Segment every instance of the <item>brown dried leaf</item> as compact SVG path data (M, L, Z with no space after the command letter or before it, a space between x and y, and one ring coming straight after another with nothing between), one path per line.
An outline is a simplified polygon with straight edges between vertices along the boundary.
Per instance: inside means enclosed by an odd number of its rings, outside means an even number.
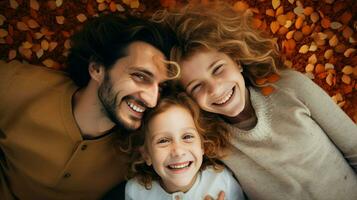
M276 10L275 16L278 16L284 13L284 8L285 7L281 6Z
M119 12L124 12L125 11L124 7L120 4L116 4L116 7Z
M2 26L6 20L6 17L5 16L0 14L0 26Z
M349 12L348 11L344 12L341 16L340 19L343 24L348 24L352 18L352 14Z
M21 31L28 31L29 29L30 28L26 25L27 24L21 21L20 21L18 22L17 22L16 26L17 24L17 29L19 29Z
M130 8L134 9L139 8L140 4L138 0L131 0L130 4Z
M308 52L309 48L309 46L307 45L302 45L299 50L299 53L304 54L306 54Z
M70 49L71 45L70 41L68 38L66 41L65 39L64 46L65 49Z
M271 30L274 35L277 31L278 31L280 27L279 22L275 21L273 21L272 23L271 21L270 28Z
M59 63L58 63L51 59L47 59L43 61L42 64L43 64L47 67L50 68L59 69L60 67Z
M47 51L49 49L49 45L48 41L44 39L44 40L41 41L41 48L45 51Z
M307 72L313 72L314 70L314 65L309 63L309 64L306 65L305 70Z
M57 47L58 43L56 42L50 42L49 45L49 51L51 52L52 51Z
M347 75L349 75L353 73L353 69L352 66L348 65L344 66L344 68L342 70L343 73Z
M34 38L37 39L37 40L42 38L43 36L44 35L40 32L36 32L35 34L34 32Z
M329 50L326 50L324 54L324 58L328 60L333 56L333 50L331 49L327 49Z
M57 7L56 2L54 0L51 0L47 1L47 7L51 10L55 10Z
M44 52L44 50L42 49L38 49L40 50L36 51L36 54L37 58L41 58L43 56Z
M329 40L329 44L331 47L335 47L338 43L339 42L337 36L335 35Z
M351 83L351 77L345 74L343 74L341 78L342 82L348 85L349 84Z
M11 8L16 9L17 9L17 8L19 5L17 1L15 0L9 0L10 6Z
M37 0L30 0L30 8L35 9L33 10L39 11L40 5Z
M294 34L295 30L291 30L293 31L289 31L286 35L286 39L292 39Z
M312 54L308 59L308 63L310 64L314 64L313 65L317 63L317 58L316 54Z
M330 25L331 28L336 30L342 27L342 24L338 22L332 22Z
M313 13L314 9L313 8L309 6L309 7L304 8L304 12L303 13L307 16L309 16Z
M321 26L326 29L330 27L331 23L329 19L327 18L323 18L321 21Z
M343 29L343 33L342 33L344 38L347 39L351 37L353 33L353 30L348 26L347 26Z
M4 29L0 29L0 38L4 38L4 37L8 36L8 31Z
M25 49L30 49L33 45L33 44L27 41L26 41L22 43L22 47Z
M279 15L277 18L277 20L281 26L284 26L286 23L287 19L286 15Z
M107 4L105 3L102 3L98 4L98 11L102 12L103 11L107 9Z
M117 7L115 2L113 1L111 2L110 2L109 6L109 10L112 12L116 12L117 11Z
M28 27L31 27L29 28L34 29L40 27L40 25L33 19L29 19L27 22Z
M244 1L238 1L233 5L233 9L237 12L242 12L246 11L249 7L249 5Z
M296 29L300 29L302 27L304 20L304 18L300 16L299 16L296 21L295 23L295 27Z
M63 0L56 0L56 2L55 2L57 7L61 7L63 3Z
M78 21L82 23L87 20L87 18L85 14L81 13L76 16L76 17Z
M319 19L319 14L317 12L313 12L310 16L311 21L314 23L316 23Z
M272 5L275 11L278 7L279 7L281 3L280 0L272 0Z
M64 25L65 17L63 16L56 16L56 21L57 23L62 25L63 23Z
M269 16L274 17L275 15L275 13L273 9L267 9L266 11L266 15Z
M10 50L9 51L8 56L8 60L14 60L12 59L16 58L17 52L16 50L12 49Z
M353 53L357 50L353 48L349 48L344 52L344 56L346 57L350 57L352 53Z
M318 74L325 72L325 66L321 64L317 64L315 68L315 73Z
M329 73L326 78L326 83L330 86L332 86L333 82L333 75Z

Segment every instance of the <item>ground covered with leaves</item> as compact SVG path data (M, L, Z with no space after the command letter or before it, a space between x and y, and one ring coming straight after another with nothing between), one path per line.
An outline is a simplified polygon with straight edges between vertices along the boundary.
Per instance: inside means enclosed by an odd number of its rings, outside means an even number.
M286 66L297 70L305 74L327 92L331 98L357 123L357 47L357 1L353 0L245 0L236 1L227 0L237 11L243 11L249 9L254 13L253 25L258 29L265 30L277 39ZM135 15L148 17L158 9L175 9L190 4L205 4L210 0L63 0L1 0L0 5L0 59L8 61L15 59L26 62L60 70L65 68L64 62L70 45L69 38L74 31L79 29L85 21L102 13L117 13L123 15Z

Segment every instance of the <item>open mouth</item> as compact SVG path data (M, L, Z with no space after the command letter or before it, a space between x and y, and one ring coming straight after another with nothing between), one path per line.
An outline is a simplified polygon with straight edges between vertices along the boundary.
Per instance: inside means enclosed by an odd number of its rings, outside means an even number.
M186 161L188 162L177 163L168 165L167 168L169 168L171 170L180 170L185 169L190 167L193 162L194 161Z
M221 99L214 103L213 104L213 105L220 106L227 104L232 98L234 94L235 90L235 85L228 94L224 95Z
M132 108L130 109L138 113L143 113L145 110L145 108L137 104L133 101L127 100L126 102L129 108Z

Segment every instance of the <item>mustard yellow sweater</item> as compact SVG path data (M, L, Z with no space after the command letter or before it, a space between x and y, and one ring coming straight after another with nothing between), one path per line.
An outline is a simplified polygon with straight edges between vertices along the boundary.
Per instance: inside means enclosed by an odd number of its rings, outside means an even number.
M17 198L23 200L62 200L97 199L119 182L124 179L125 158L116 151L113 142L113 133L94 140L83 140L72 113L72 97L77 88L65 73L36 66L14 62L7 64L0 62L0 196L0 200L5 200Z

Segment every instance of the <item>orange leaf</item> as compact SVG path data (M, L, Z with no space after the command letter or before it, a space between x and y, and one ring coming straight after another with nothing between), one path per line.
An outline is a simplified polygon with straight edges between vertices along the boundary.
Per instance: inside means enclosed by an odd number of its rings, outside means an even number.
M264 96L267 96L274 92L275 88L271 86L265 86L267 87L263 87L262 86L261 91Z

